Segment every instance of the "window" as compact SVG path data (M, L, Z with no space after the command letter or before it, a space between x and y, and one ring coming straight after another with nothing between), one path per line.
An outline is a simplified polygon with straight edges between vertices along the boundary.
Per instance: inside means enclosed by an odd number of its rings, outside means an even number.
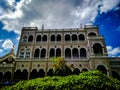
M26 58L30 58L30 54L31 50L29 49L26 50L26 55L25 56Z
M28 42L32 42L33 40L33 35L30 35L28 39Z
M84 35L82 34L80 34L79 37L79 41L84 41L85 39Z
M68 34L66 35L65 36L65 41L70 41L70 35Z
M23 37L23 41L22 39L23 42L27 42L27 36L25 34Z
M47 41L47 35L43 35L42 41Z
M34 54L34 58L39 58L40 50L38 49L36 49Z
M38 35L36 39L36 41L41 41L41 35Z
M72 41L77 41L77 36L78 35L74 34L72 36Z
M61 41L61 35L57 35L57 41Z
M20 58L24 58L25 50L23 49L20 50L20 55L19 56Z
M51 41L55 41L55 35L51 35Z

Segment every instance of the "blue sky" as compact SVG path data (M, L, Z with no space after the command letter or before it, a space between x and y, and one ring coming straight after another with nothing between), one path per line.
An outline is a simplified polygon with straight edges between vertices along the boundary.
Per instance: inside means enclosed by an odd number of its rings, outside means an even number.
M40 29L43 23L46 29L47 28L71 28L75 27L78 28L82 23L82 25L89 24L98 25L99 27L99 31L101 35L104 35L109 55L110 56L114 57L115 56L120 56L120 38L119 40L120 34L120 0L0 0L0 57L8 53L11 49L14 44L15 48L15 52L16 52L20 35L21 30L23 26L36 26Z

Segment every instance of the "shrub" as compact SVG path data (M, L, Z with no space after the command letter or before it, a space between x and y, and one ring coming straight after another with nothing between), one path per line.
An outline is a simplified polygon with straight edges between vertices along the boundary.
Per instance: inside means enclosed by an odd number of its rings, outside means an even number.
M92 71L90 72L84 72L79 75L70 75L65 77L57 76L41 78L38 78L26 81L21 81L19 82L15 85L9 87L9 86L1 89L4 90L120 90L120 81L111 77L109 77L105 75L98 71Z

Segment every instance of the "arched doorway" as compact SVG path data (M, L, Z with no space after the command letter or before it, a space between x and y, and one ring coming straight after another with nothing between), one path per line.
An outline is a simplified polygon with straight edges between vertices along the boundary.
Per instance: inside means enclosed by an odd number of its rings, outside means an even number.
M1 71L0 73L0 83L2 81L3 77L3 73Z
M21 78L22 74L20 69L18 69L14 74L14 81L17 82L20 80L21 80L22 76Z
M85 68L83 68L81 72L85 72L89 70Z
M27 80L28 74L28 72L25 68L22 72L22 78L23 80Z
M11 74L12 76L11 72L7 71L4 75L3 77L5 81L10 81L11 79Z
M97 70L101 71L102 73L107 75L107 70L103 65L99 65L98 67L97 65Z
M53 76L54 72L54 70L53 69L49 69L48 73L47 71L47 76Z
M45 75L45 73L43 69L40 69L38 73L39 78L40 77L44 77Z
M93 46L94 54L103 54L102 46L98 43L95 43Z
M65 51L65 58L71 58L71 49L70 48L66 48Z
M78 75L80 74L80 70L77 68L76 67L73 71L73 74Z
M33 79L38 77L38 73L36 69L33 69L31 73L30 74L30 79Z
M112 76L117 79L120 80L120 76L116 71L112 71Z

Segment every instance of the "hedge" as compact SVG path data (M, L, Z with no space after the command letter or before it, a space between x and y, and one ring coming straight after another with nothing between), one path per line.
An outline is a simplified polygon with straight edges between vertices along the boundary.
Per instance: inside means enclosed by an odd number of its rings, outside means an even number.
M4 90L120 90L120 81L111 77L109 77L105 75L98 71L91 71L89 72L84 72L79 75L71 75L63 77L59 76L48 77L40 78L33 79L24 81L20 81L15 85L11 86L7 86L1 89Z

